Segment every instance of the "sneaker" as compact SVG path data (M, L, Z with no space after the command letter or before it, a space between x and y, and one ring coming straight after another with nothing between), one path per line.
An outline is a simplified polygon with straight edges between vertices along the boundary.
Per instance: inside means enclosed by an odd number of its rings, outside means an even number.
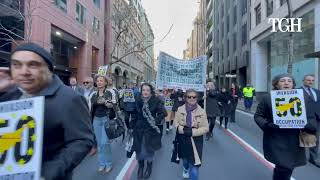
M111 172L112 168L113 167L108 167L104 169L106 170L102 171L106 174Z
M173 128L172 124L170 127L170 130L174 129Z
M168 134L170 130L167 128L166 130L166 134Z
M184 179L188 179L189 177L189 170L184 168L183 169L183 175L182 175Z
M98 172L102 172L106 169L104 168L106 167L102 166L98 168Z

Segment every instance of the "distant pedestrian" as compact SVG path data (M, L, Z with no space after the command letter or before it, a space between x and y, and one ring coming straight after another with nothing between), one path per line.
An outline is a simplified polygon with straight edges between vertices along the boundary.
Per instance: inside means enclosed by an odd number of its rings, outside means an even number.
M188 89L185 94L186 104L178 108L175 118L175 125L177 129L178 137L178 142L179 156L183 161L183 178L189 178L192 180L199 180L199 167L201 166L202 162L203 140L203 136L209 131L209 127L207 117L205 110L201 108L198 104L198 93L194 90Z
M176 90L178 91L174 90L170 97L170 99L172 99L174 103L172 108L171 117L171 126L170 126L172 130L172 125L173 121L175 118L175 114L180 106L181 106L185 103L184 98L184 92L180 89Z
M231 93L227 91L225 87L222 87L221 91L218 96L218 102L220 109L220 116L219 120L220 122L220 126L222 126L222 123L224 119L224 124L226 130L228 127L229 120L231 116L232 108L232 102L231 104L232 98L233 100Z
M270 94L266 94L268 95L263 96L257 108L254 118L257 124L263 131L263 145L264 157L269 161L275 165L273 176L273 180L290 180L293 172L294 168L305 165L306 163L306 159L305 148L299 146L299 136L301 131L305 131L309 133L315 133L315 129L309 122L303 130L297 129L289 129L279 128L279 125L274 124ZM295 88L295 80L291 75L287 74L281 74L274 77L272 81L273 90L290 90ZM310 120L308 118L308 123Z
M172 114L172 110L174 103L174 99L171 99L171 96L173 92L173 89L166 89L166 91L165 89L163 93L164 99L164 104L166 109L167 115L165 119L166 123L166 133L168 134L171 129L172 131L173 119Z
M122 92L122 96L124 107L125 123L128 130L128 132L133 129L137 120L137 112L136 101L138 97L139 99L140 93L134 86L133 82L129 82L128 87L128 88L123 90Z
M215 126L216 117L221 115L220 113L220 109L218 104L218 100L219 92L216 88L212 81L207 83L206 96L206 112L208 117L209 127L209 131L206 136L206 140L209 140L213 135L213 130Z
M137 122L134 128L133 133L133 145L132 149L136 152L139 166L138 171L138 179L148 179L152 172L152 166L154 158L155 152L161 148L161 134L160 130L158 126L164 118L166 114L163 103L160 99L155 96L153 87L149 83L145 83L141 85L141 97L137 101ZM147 166L145 172L144 169L145 161L147 162Z
M320 91L317 89L313 88L313 85L315 80L315 76L311 74L304 76L302 89L304 90L305 103L308 108L309 106L309 109L307 109L307 114L317 112L319 112L319 108L318 110L317 107L320 107ZM316 129L316 134L317 140L316 145L315 147L311 147L309 151L310 155L309 162L315 166L319 168L320 168L319 146L320 123L320 117L316 115L316 118L311 122L314 126Z
M98 151L98 162L99 166L98 171L99 172L109 173L112 169L112 160L111 143L105 131L105 124L110 120L110 116L115 113L114 111L115 101L112 100L113 96L111 92L107 89L107 78L103 76L98 76L96 79L97 88L97 92L93 95L91 100L92 106L92 111L91 109L92 114L94 131L97 143Z
M253 104L253 97L255 94L255 88L251 87L253 86L249 84L247 86L243 88L244 102L245 109L248 111L251 111L251 108Z
M84 93L84 91L82 87L78 85L77 80L77 78L73 76L69 78L70 87L77 93L80 95L83 95Z
M232 103L231 117L230 122L233 123L235 122L235 116L238 103L238 98L241 96L240 91L238 88L238 86L234 83L232 83L231 87L230 92L232 96L232 98L231 105Z

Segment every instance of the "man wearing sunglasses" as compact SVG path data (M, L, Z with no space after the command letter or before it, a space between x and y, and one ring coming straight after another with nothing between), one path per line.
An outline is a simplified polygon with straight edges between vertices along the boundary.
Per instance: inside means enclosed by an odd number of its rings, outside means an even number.
M94 81L92 77L86 77L83 82L83 93L84 91L83 95L86 99L88 103L89 109L90 111L91 109L91 98L94 93L95 90L94 85Z

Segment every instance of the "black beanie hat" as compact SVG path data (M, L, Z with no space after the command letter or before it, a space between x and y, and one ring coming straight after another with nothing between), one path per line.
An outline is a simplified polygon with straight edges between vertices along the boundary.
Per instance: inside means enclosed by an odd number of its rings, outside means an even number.
M50 53L40 46L34 43L26 43L18 46L11 54L11 57L15 52L20 51L28 51L33 52L37 54L43 58L43 59L47 64L50 71L53 71L53 58Z
M294 77L290 74L286 73L282 74L280 74L276 76L272 79L272 85L275 90L276 88L276 87L281 78L288 77L292 79L293 83L293 87L294 89L296 85Z

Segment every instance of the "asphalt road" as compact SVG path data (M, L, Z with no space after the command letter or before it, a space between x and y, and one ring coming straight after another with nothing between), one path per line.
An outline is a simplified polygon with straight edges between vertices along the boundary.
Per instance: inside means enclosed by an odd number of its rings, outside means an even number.
M214 137L209 141L205 141L204 148L202 165L200 169L200 180L272 180L272 168L258 153L262 153L262 133L255 123L253 119L252 115L238 111L236 117L236 122L229 125L230 131L225 130L217 123L214 132ZM96 156L89 156L75 169L73 179L78 180L112 180L116 179L128 160L124 148L124 144L120 140L112 143L114 168L110 174L101 174L97 172L98 166ZM167 135L165 133L162 140L163 144L163 148L156 153L151 180L175 180L182 179L182 165L178 165L170 162L170 158L172 146L171 145L175 134L172 132ZM319 180L320 176L320 169L310 164L296 169L293 174L293 178L297 180ZM135 180L137 167L131 172L126 172L132 177L127 179ZM134 167L134 163L131 167Z

